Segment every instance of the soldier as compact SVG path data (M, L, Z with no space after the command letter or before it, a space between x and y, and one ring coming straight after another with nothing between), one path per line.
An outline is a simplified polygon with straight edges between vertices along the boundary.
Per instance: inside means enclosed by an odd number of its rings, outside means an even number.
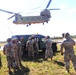
M52 45L52 41L49 36L47 36L44 42L45 42L46 46L45 57L47 59L50 57L52 61L53 56Z
M29 37L27 43L26 44L26 48L28 51L28 56L31 57L31 55L34 59L34 53L33 42L32 43L31 37Z
M22 50L22 57L25 57L25 51L26 53L25 49L26 51L25 47L26 45L25 41L23 37L20 38L20 39Z
M13 45L12 48L13 60L13 66L14 70L19 68L18 63L18 56L17 49L18 51L17 43L16 39L18 38L13 38L12 41Z
M76 62L75 53L73 47L75 45L75 41L71 38L69 33L66 33L65 36L66 40L63 41L61 45L61 49L60 49L62 56L63 54L63 47L65 49L64 54L64 60L66 69L69 74L70 72L69 70L70 66L70 59L72 62L75 70L76 72Z
M39 49L38 38L36 38L34 34L33 36L32 34L31 39L33 43L33 45L34 51L36 56L38 57L39 53Z
M17 37L16 39L17 49L18 59L18 63L21 67L22 64L21 62L22 52L21 43L18 39Z
M38 57L39 53L39 49L38 38L35 38L36 47L35 51Z
M8 65L7 64L9 72L11 72L12 62L12 56L13 58L12 54L12 50L11 52L12 46L12 39L10 38L7 39L7 44L4 45L3 52L5 56L6 54L6 57Z
M33 46L36 56L38 57L39 51L38 39L36 38L32 38Z

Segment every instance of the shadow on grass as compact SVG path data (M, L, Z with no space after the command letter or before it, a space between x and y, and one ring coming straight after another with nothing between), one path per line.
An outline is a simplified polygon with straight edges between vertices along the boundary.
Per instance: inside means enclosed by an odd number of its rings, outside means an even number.
M76 73L70 73L70 75L76 75Z
M9 75L29 75L30 69L28 67L24 67L22 64L21 68L18 69L13 72L15 73L11 72L10 71Z
M25 57L22 58L22 61L32 61L42 63L40 62L47 61L45 58L45 54L42 50L41 53L40 51L38 57L36 53L34 58L31 57L30 59L27 54L29 53L25 54ZM58 53L61 51L58 51L53 53L55 54L52 56L56 56L56 53Z
M56 63L61 66L64 66L64 63L59 61L56 61L55 59L54 63Z
M45 58L45 53L42 52L41 51L37 57L36 53L34 58L31 57L30 59L28 56L27 54L23 59L22 57L22 61L32 61L42 63L40 62L46 61Z

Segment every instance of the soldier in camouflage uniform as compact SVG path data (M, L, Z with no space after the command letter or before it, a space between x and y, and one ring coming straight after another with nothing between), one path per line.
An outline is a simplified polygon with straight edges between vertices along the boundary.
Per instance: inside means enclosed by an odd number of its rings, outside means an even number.
M32 34L31 39L33 43L33 46L36 57L38 57L39 53L39 47L38 42L38 38L36 38L34 34L33 36Z
M33 43L31 39L31 37L29 37L27 43L26 44L26 48L28 51L28 55L31 59L31 55L34 59L34 52Z
M44 42L45 42L46 46L45 57L46 59L51 58L52 61L53 56L52 45L52 41L49 36L47 36Z
M76 72L76 60L74 51L73 46L75 45L75 41L71 38L70 39L70 35L71 34L67 33L65 35L66 40L63 41L61 45L61 49L60 49L62 56L63 54L63 47L65 49L64 54L64 59L65 65L67 72L71 73L69 72L70 64L70 59L72 62L75 70Z
M22 48L21 43L18 39L17 37L16 39L17 49L18 59L18 63L21 67L22 63L21 62L22 52Z
M21 37L20 39L22 51L22 57L25 57L26 50L25 46L26 48L26 43L24 39L24 37Z
M18 51L17 53L18 48L17 44L17 40L18 39L14 38L12 40L13 45L12 48L13 60L13 68L15 69L19 67L18 64Z
M8 65L9 73L11 71L12 63L12 57L13 57L11 49L12 49L12 39L10 38L7 39L7 43L8 44L4 45L3 52L6 56L7 61Z
M33 38L32 40L33 42L33 46L35 53L35 54L38 58L39 50L38 39L37 38Z

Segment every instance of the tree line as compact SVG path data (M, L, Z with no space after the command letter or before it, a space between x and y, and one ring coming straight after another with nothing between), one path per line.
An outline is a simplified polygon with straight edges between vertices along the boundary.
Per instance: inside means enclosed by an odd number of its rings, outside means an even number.
M62 39L62 37L58 36L60 37L57 36L51 37L53 39ZM70 35L72 36L70 37L75 39L76 37L76 35Z

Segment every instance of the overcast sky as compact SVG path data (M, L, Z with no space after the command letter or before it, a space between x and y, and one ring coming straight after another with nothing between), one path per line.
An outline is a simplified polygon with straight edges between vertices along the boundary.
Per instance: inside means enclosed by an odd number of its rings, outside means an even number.
M41 24L32 24L31 26L27 27L25 26L27 25L16 25L12 23L14 19L14 16L12 19L8 20L6 19L8 18L14 14L10 14L0 11L0 41L3 41L7 39L7 38L13 36L11 35L24 34L37 34L35 33L46 35L50 35L51 37L56 36L62 36L60 35L64 32L68 32L72 35L76 35L76 28L75 28L76 23L75 19L76 21L76 0L52 0L52 1L48 9L51 8L59 8L62 10L56 10L50 11L50 12L52 16L49 22L44 24L45 25ZM40 15L40 12L44 9L45 9L46 6L49 0L0 0L0 9L3 9L9 11L14 12L16 13L21 12L20 14L23 16L28 16L26 15L31 16ZM25 14L27 13L29 13L29 14ZM36 8L38 9L33 9ZM31 13L28 12L33 12ZM38 8L39 7L41 8Z

